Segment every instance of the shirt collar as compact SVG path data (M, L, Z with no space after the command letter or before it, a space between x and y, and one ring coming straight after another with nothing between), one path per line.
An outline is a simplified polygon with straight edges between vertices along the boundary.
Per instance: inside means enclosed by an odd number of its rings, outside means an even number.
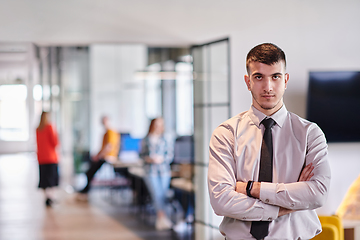
M252 105L249 111L249 116L253 122L253 123L259 127L262 120L266 118L272 118L280 128L282 127L284 123L288 112L284 104L283 105L277 112L270 116L268 116L263 113L257 109Z

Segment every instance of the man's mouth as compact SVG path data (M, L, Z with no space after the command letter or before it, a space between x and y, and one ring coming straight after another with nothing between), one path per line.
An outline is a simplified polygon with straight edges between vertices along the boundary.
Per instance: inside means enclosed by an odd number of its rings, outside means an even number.
M269 99L274 97L276 95L261 95L262 98Z

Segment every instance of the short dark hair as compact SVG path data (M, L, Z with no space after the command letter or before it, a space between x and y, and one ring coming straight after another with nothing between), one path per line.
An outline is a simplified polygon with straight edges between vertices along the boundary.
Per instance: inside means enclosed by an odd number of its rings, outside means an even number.
M286 69L286 59L284 51L274 44L270 43L264 43L259 45L258 45L251 49L247 55L246 62L246 66L248 74L249 72L249 64L252 62L258 62L269 65L272 65L281 61L284 61L285 67Z

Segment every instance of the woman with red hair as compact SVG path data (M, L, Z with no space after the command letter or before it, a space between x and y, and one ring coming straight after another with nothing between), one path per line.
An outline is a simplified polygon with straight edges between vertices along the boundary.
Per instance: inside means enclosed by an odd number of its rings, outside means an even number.
M53 187L58 186L59 179L58 170L58 159L56 151L56 147L58 144L58 140L56 131L50 123L49 118L49 112L42 112L40 121L39 125L36 130L37 150L37 154L39 165L39 183L38 187L44 190L45 195L46 199L45 203L49 208L53 203Z
M166 194L170 186L171 171L170 164L173 159L173 152L172 145L168 139L164 135L164 120L161 118L156 118L151 121L147 136L143 139L140 156L144 161L145 175L144 179L152 199L157 215L155 226L157 230L166 230L172 228L172 223L166 214L165 209Z

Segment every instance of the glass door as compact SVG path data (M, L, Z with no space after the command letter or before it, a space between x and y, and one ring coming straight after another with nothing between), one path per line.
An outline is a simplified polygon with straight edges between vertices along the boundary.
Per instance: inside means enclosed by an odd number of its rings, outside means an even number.
M196 199L195 200L195 227L196 239L215 239L221 236L219 232L218 227L223 217L216 216L211 207L208 193L207 182L207 176L209 156L208 151L210 138L213 131L219 124L226 120L231 116L230 109L230 72L229 49L229 39L223 39L218 41L208 43L201 45L193 46L192 51L194 74L194 130L195 152L195 175L194 179Z

